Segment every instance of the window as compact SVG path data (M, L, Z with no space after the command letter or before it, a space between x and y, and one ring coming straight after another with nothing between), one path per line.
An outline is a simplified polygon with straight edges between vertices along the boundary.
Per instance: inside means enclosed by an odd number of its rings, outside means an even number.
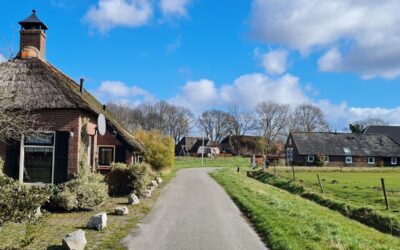
M21 143L22 143L21 148L22 147L20 167L20 181L26 183L53 183L54 156L55 134L54 132L50 133L45 133L33 136L23 136Z
M346 155L350 155L351 153L351 149L348 147L343 147L344 152Z
M352 158L351 156L346 156L346 160L345 158L346 164L349 164L353 163Z
M324 162L329 163L329 156L325 156L325 158Z
M292 145L292 140L293 139L289 138L288 145Z
M391 164L393 165L397 165L397 158L396 157L392 157L391 160Z
M373 157L368 157L368 164L375 164L375 158Z
M309 155L307 158L307 160L309 163L313 163L314 161L314 156L313 155Z
M293 160L293 148L287 148L287 160L288 162L292 162Z
M99 158L98 162L99 166L111 166L111 165L115 160L115 146L99 146Z

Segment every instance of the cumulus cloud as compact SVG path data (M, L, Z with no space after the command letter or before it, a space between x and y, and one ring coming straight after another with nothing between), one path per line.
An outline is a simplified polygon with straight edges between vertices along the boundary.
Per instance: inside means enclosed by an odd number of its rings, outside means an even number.
M267 75L260 73L253 73L240 76L231 84L227 84L217 88L214 82L207 79L203 79L198 81L188 81L183 87L181 92L175 97L170 100L171 102L179 105L183 105L191 109L196 113L198 113L208 108L215 106L225 106L233 104L237 104L246 109L252 110L259 102L266 101L274 101L280 103L293 105L309 101L308 97L304 93L299 82L299 79L291 75L287 74L277 79L270 79Z
M119 81L112 81L108 80L102 82L98 88L94 91L95 95L104 102L120 102L129 103L135 105L141 102L153 102L156 98L151 94L147 91L139 87L135 86L129 86L123 82Z
M395 0L385 0L379 1L367 0L363 1L351 0L336 0L332 1L318 0L311 1L307 0L253 0L251 19L252 33L258 38L268 43L284 45L291 49L300 51L305 55L316 50L328 50L319 63L320 69L324 71L345 71L354 72L366 78L376 77L393 78L400 75L400 30L399 22L400 2Z
M150 0L100 0L96 6L92 6L86 14L84 20L90 24L92 28L96 29L103 33L108 31L113 28L118 26L131 27L137 27L142 26L148 23L152 15L152 6Z
M186 16L187 14L187 7L191 1L192 0L161 0L160 3L160 8L164 15L169 16Z
M280 75L286 72L287 68L287 62L288 52L285 50L280 49L276 50L271 50L270 52L266 53L261 53L259 49L256 49L255 52L256 57L260 59L263 66L265 70L268 74L275 75Z
M328 120L332 126L340 129L348 126L349 123L356 121L362 120L368 118L379 118L386 121L391 124L396 125L400 125L400 107L391 108L373 107L354 107L350 106L345 102L338 104L333 104L327 100L321 100L315 103L317 105L324 111Z

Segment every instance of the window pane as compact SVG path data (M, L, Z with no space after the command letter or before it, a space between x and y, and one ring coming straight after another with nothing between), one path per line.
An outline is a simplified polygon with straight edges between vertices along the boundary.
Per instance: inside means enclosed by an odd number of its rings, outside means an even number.
M112 147L99 147L99 165L104 166L110 166L111 164L114 160L114 148Z
M24 145L32 145L53 146L54 144L54 134L52 133L50 134L41 134L33 136L26 136L25 138Z
M51 183L52 179L52 173L53 153L53 149L51 148L29 147L25 147L24 167L23 180L24 182L31 183L41 182L42 183Z

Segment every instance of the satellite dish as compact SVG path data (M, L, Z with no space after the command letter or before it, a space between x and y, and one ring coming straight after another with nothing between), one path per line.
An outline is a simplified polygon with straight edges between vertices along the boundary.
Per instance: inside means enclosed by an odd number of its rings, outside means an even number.
M99 114L97 122L97 127L100 135L103 136L105 135L106 131L106 120L103 114Z

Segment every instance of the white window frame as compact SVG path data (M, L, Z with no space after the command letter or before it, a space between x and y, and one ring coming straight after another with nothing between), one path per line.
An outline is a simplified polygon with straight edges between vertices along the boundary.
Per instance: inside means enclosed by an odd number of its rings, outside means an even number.
M328 154L327 156L325 156L324 162L327 163L329 163L330 159Z
M375 164L375 157L368 157L367 162L368 160L368 164L373 165L371 164ZM369 160L372 158L372 161Z
M398 162L396 161L398 161L397 158L398 157L391 157L391 165L397 165Z
M315 159L315 156L313 155L308 155L307 158L307 162L310 163L314 163ZM309 159L312 158L312 160Z
M25 146L24 143L25 139L25 135L21 136L20 148L20 152L19 173L19 182L22 183L32 185L41 185L42 183L25 183L23 180L24 171L25 157L25 147L34 148L50 148L53 150L52 159L52 170L51 183L43 183L44 184L53 184L54 182L54 178L55 158L55 154L56 136L56 132L54 131L45 131L40 133L45 134L53 134L54 136L53 146L41 146L29 145Z
M115 162L116 146L114 145L98 145L97 150L98 150L98 154L97 165L100 167L111 167L111 165L101 165L99 164L100 154L100 147L113 148L114 148L113 153L113 162L112 160L111 164Z
M346 156L345 159L346 164L352 164L353 162L353 157L351 156Z

